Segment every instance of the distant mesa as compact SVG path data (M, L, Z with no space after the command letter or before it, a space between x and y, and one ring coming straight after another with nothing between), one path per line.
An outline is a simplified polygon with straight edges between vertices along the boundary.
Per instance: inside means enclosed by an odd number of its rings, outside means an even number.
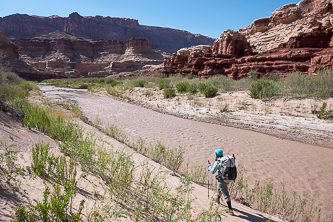
M23 38L31 38L48 34L58 30L86 38L91 39L118 40L123 41L132 38L143 38L151 41L153 49L156 49L171 53L175 52L180 48L204 44L212 45L215 39L197 34L192 34L186 31L167 28L140 25L138 20L132 19L97 16L82 16L75 12L66 17L52 16L47 17L33 16L22 14L15 14L0 18L0 31L4 33L7 37L16 39Z

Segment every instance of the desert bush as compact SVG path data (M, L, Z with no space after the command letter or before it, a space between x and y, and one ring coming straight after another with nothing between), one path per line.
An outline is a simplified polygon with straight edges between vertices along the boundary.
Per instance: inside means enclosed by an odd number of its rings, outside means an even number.
M167 83L161 83L158 85L159 89L160 90L170 88L172 87Z
M34 172L39 176L46 177L48 177L52 167L52 163L49 162L52 162L47 160L52 160L52 158L49 154L49 144L46 144L42 141L39 142L39 143L35 145L32 149L32 161L30 169Z
M314 113L316 113L316 116L320 119L326 119L333 118L333 111L332 109L328 110L327 109L327 102L324 102L322 106L320 107L319 111L315 110Z
M118 84L114 86L106 86L106 90L108 94L118 97L121 97L124 91L123 87L121 87L121 84Z
M105 78L104 81L105 84L110 84L115 81L113 78L109 77L110 78Z
M104 132L108 135L114 138L120 142L124 143L128 143L128 136L124 131L120 130L117 126L113 124L113 125L110 126L105 129Z
M43 201L39 202L35 205L30 203L26 206L21 206L16 210L13 222L14 221L20 222L22 221L26 222L31 221L69 221L73 222L82 220L82 211L84 207L84 200L80 201L79 209L75 212L72 204L75 197L77 193L76 182L78 181L72 180L64 185L64 192L61 192L60 186L56 184L53 185L53 190L52 194L49 187L46 188L43 195Z
M191 95L193 95L197 93L197 89L198 89L197 85L194 83L193 83L189 85L187 89L187 92Z
M21 181L17 179L17 176L21 170L20 168L16 167L15 162L13 162L17 160L17 151L12 151L7 145L6 141L4 141L0 140L0 146L4 147L5 152L4 154L0 153L0 184L3 182L14 185L15 186L19 186Z
M204 90L210 85L206 83L199 83L198 86L199 91L203 94Z
M251 84L250 91L250 96L253 98L261 99L268 98L279 95L281 92L279 82L272 80L271 80L264 78L265 79L258 80L258 81Z
M138 79L140 80L136 80L134 83L134 86L137 87L145 87L145 86L148 82L146 80Z
M188 89L189 85L190 86L188 82L186 80L185 82L181 82L176 85L176 88L179 93L186 93Z
M204 96L207 98L211 98L216 96L218 91L215 87L209 85L209 86L206 87L203 91Z
M176 96L175 89L173 88L166 88L165 90L164 88L163 96L164 94L164 98L172 98Z

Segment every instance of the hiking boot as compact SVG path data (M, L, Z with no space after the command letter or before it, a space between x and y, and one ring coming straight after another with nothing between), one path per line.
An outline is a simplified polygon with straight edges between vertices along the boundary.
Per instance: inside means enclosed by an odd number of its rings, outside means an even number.
M216 199L216 203L219 204L220 204L220 197L219 195Z
M233 216L235 215L233 211L233 210L227 209L229 210L224 211L226 212L226 214Z

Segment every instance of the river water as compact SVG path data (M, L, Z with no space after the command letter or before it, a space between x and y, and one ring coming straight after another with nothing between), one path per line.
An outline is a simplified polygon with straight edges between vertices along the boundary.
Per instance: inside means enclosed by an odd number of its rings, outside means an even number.
M90 121L102 123L105 127L115 124L119 128L127 133L129 137L135 140L140 136L145 139L147 143L158 140L171 148L181 146L185 148L185 156L189 161L190 165L206 165L208 158L212 163L215 157L214 150L219 148L223 150L225 154L235 154L238 166L244 166L246 179L253 184L255 180L273 180L279 184L285 184L286 190L295 191L304 195L315 195L318 203L322 203L325 211L333 211L333 149L281 139L275 137L246 130L184 119L161 113L135 105L113 99L112 97L93 95L85 90L74 90L45 85L39 85L42 91L65 99L74 101L80 106L83 113Z

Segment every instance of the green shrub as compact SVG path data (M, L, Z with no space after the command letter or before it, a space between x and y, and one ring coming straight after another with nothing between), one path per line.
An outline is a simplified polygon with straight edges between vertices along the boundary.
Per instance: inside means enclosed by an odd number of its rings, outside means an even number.
M317 114L316 114L319 119L326 119L333 118L333 110L327 110L327 104L325 101L321 107L320 107L319 111L316 111Z
M211 98L216 96L218 91L218 89L214 87L209 85L209 86L206 87L203 91L204 96L207 98Z
M199 83L198 86L199 91L203 94L205 89L210 86L210 84L204 83Z
M145 86L148 82L145 80L137 80L134 82L134 86L137 87L145 87Z
M118 81L114 81L110 84L113 88L114 87L121 84L122 83Z
M178 83L176 86L176 88L179 93L183 93L187 92L187 90L190 85L188 82L180 82L182 83Z
M168 88L164 89L163 95L164 93L164 98L172 98L176 96L175 89L173 88Z
M161 83L158 85L159 89L160 90L170 88L172 87L167 83Z
M109 77L110 78L105 78L104 81L105 84L110 84L115 81L113 78Z
M262 99L266 98L270 98L272 97L280 94L280 88L277 82L266 79L261 79L251 84L250 91L250 96L253 98Z
M197 89L198 89L197 85L194 83L190 84L187 88L187 92L191 95L193 95L197 93Z
M79 208L75 214L73 211L73 200L77 194L76 181L73 180L65 184L63 193L61 192L61 188L56 184L53 185L54 191L51 193L48 187L45 189L42 202L37 202L36 206L31 203L27 206L21 206L16 210L13 222L14 221L16 222L27 221L47 221L45 222L54 221L66 221L77 222L82 220L82 211L84 207L84 199L80 203Z

